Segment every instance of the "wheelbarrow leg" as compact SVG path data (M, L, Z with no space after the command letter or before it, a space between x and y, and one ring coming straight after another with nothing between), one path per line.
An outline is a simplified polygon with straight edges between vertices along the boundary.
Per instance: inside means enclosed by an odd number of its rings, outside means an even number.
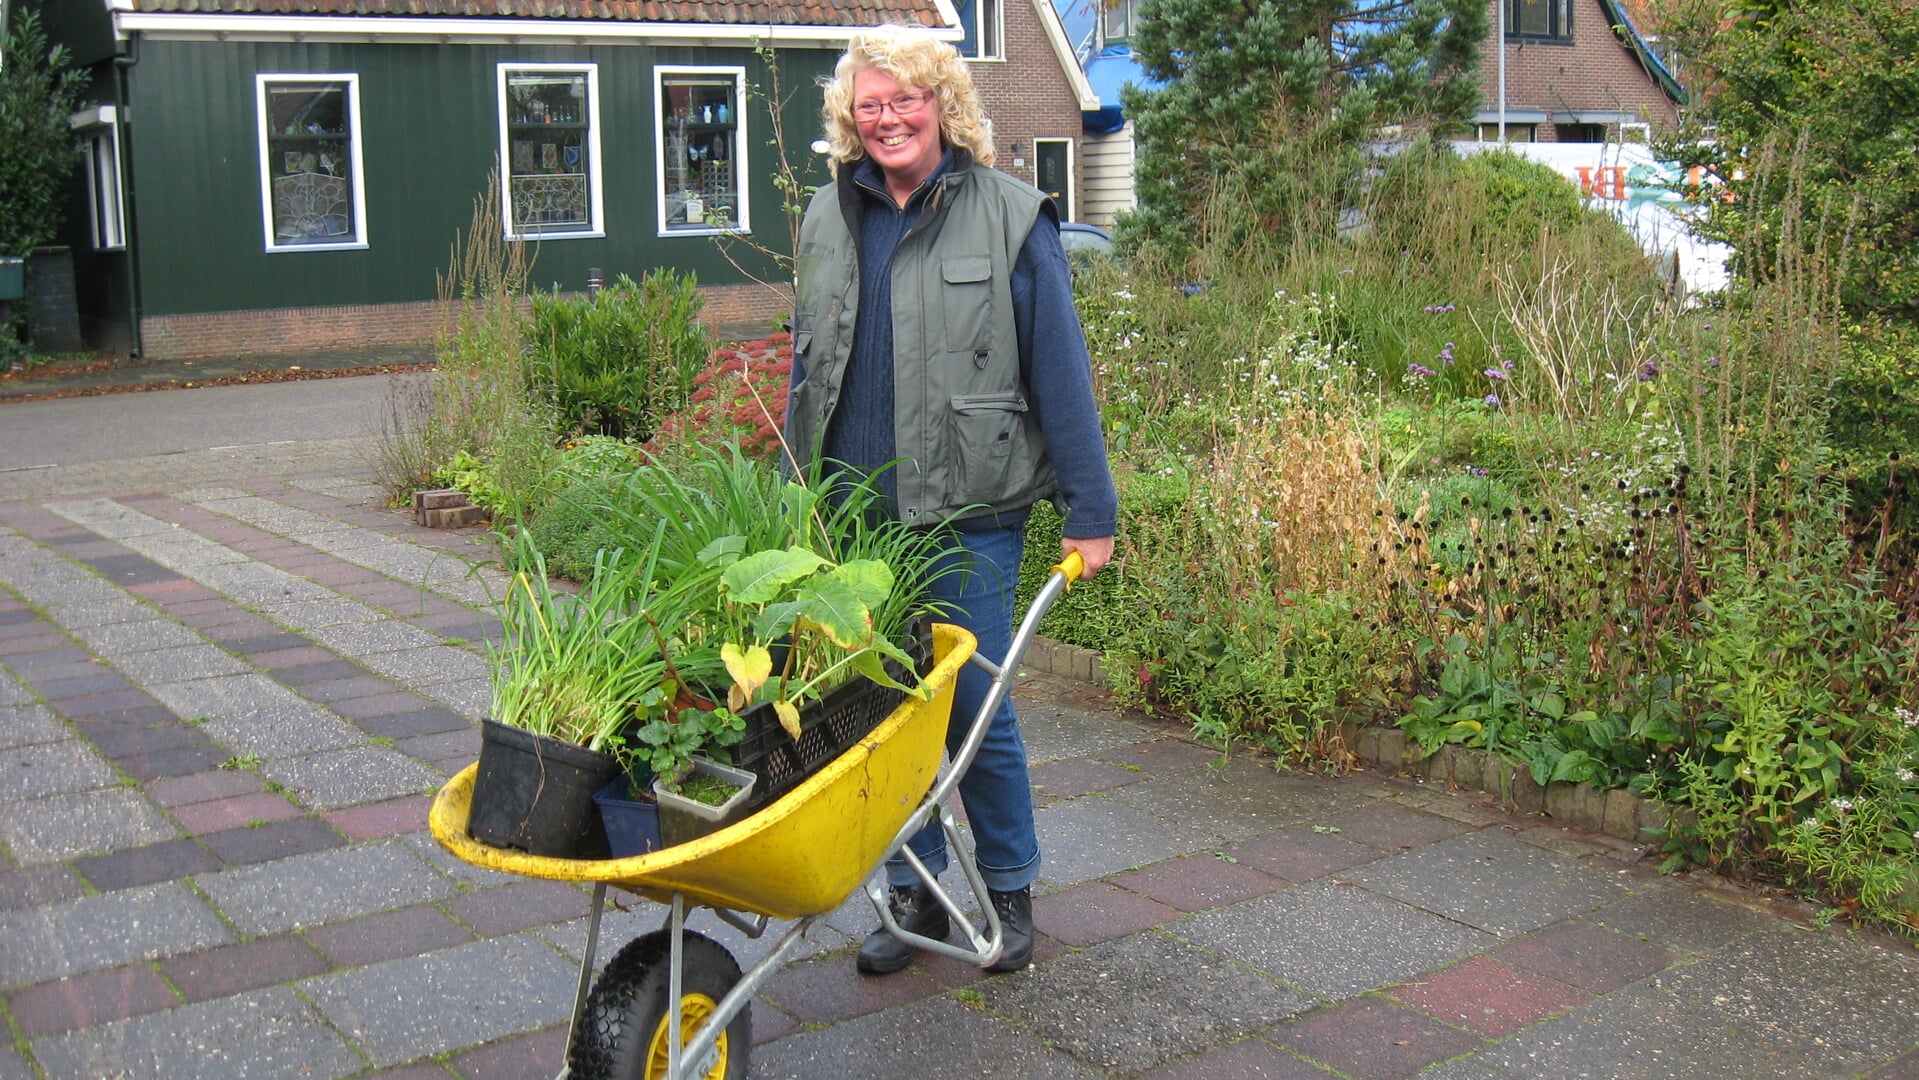
M587 933L575 997L565 1044L569 1054L588 998L603 911L606 883L597 881L594 886ZM570 1062L564 1062L556 1080L567 1080L570 1073Z

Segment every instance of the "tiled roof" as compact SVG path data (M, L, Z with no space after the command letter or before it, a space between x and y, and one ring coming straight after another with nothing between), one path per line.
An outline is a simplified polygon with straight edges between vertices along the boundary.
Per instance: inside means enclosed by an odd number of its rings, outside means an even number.
M874 25L887 22L941 26L934 0L134 0L133 7L143 13L164 13L230 15L281 15L546 19L639 22L824 26Z

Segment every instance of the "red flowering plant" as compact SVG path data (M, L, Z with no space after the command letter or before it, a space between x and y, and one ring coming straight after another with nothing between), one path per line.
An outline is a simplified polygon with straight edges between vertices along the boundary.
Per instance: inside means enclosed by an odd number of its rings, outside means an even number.
M735 441L745 455L760 460L777 461L780 453L780 430L785 414L792 355L790 334L782 332L754 341L723 346L713 352L706 366L696 375L687 405L663 420L649 446L656 450L694 443L712 446Z

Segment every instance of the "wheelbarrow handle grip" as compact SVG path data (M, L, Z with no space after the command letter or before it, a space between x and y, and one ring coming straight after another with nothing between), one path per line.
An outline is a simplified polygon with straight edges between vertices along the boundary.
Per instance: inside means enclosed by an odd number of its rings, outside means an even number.
M1083 576L1085 567L1083 558L1079 552L1074 551L1068 553L1061 561L1052 568L1052 572L1060 574L1064 577L1069 588Z

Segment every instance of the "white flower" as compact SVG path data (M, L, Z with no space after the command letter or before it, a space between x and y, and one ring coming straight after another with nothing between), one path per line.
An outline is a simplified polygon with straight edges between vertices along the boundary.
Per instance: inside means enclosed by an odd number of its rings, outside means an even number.
M1896 776L1900 782L1909 784L1913 782L1916 774L1912 769L1901 768L1897 771Z
M1837 812L1844 813L1850 811L1854 808L1854 800L1844 797L1840 797L1832 800L1831 805Z

